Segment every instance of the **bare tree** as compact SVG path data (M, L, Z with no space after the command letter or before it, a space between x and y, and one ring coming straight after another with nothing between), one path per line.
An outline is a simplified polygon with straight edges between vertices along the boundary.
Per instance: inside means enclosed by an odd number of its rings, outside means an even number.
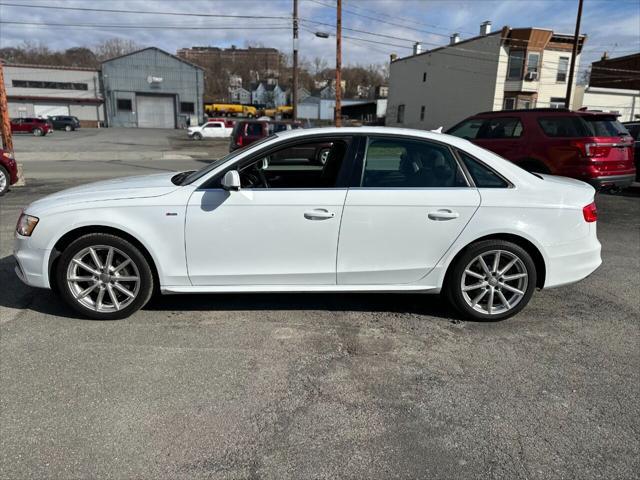
M139 44L129 39L117 38L113 38L102 42L94 46L93 49L97 59L101 62L106 60L133 52L142 48Z

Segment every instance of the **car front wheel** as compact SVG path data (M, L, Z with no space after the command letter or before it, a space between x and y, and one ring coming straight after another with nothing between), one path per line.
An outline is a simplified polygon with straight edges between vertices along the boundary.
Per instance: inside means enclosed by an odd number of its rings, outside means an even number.
M521 311L532 297L536 285L537 275L535 265L529 253L520 246L510 242L501 240L485 240L472 245L457 259L448 276L445 291L450 303L465 316L471 319L494 321L505 319L514 315Z
M194 133L192 138L196 140L202 140L203 137L201 133L195 132L197 133Z
M0 167L0 196L3 196L5 194L9 187L10 181L10 177L8 172L1 164Z
M66 125L65 127L65 131L69 132L72 131L72 127L70 125Z
M145 305L151 297L153 286L153 277L149 263L137 247L122 238L109 234L89 234L79 238L70 244L62 253L56 273L57 286L64 300L73 308L84 316L99 320L113 320L127 317Z

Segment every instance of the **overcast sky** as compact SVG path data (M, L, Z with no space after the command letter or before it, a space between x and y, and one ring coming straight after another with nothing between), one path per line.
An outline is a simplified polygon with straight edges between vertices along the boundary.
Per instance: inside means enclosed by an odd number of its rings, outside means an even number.
M90 45L114 37L128 38L144 46L156 46L173 53L179 48L197 45L208 45L224 47L260 43L289 53L292 49L290 19L235 19L188 16L113 13L16 7L6 4L44 5L185 13L291 17L292 0L0 0L0 47L15 46L26 40L40 42L55 50ZM427 49L446 44L451 32L460 32L462 39L477 35L481 21L492 20L494 30L506 25L513 27L541 27L564 33L573 33L578 0L570 0L343 0L343 35L381 43L366 43L361 40L345 39L343 62L347 64L365 64L387 62L390 53L409 55L413 41L422 41ZM640 51L640 0L585 0L582 30L588 37L582 61L582 67L599 58L605 49L612 56L620 56ZM299 15L302 20L300 35L300 54L310 59L319 55L333 65L335 55L335 40L316 38L312 32L320 30L330 32L335 24L335 0L299 0ZM90 24L125 26L132 28L98 27L66 27L46 25L16 25L3 22Z

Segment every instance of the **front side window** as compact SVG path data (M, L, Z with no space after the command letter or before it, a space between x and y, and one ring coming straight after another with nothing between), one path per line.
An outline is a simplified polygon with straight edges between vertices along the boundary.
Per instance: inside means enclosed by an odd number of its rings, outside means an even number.
M282 148L252 161L239 169L242 188L256 189L285 188L334 188L347 155L349 139L341 138L319 139L309 140Z
M524 62L525 56L525 52L521 50L512 50L509 54L508 72L507 79L510 80L521 80L523 75Z
M477 188L506 188L510 185L504 179L491 169L468 154L458 149L458 153L470 174Z
M210 123L206 125L205 128L222 128L222 126L218 123Z
M562 83L566 82L569 62L569 57L560 57L558 63L558 69L556 79L557 82Z
M366 153L364 169L361 183L361 187L380 188L441 188L466 187L467 183L463 173L449 148L440 144L416 140L379 138L369 138Z
M398 106L397 113L397 123L401 123L400 124L404 123L405 106L406 105L402 104Z

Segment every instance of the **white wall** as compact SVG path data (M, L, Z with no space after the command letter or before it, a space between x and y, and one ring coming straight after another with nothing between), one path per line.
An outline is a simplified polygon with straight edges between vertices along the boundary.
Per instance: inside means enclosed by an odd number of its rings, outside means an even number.
M432 52L398 60L391 63L386 125L423 129L434 129L441 126L448 128L472 114L493 109L500 55L500 34L495 34ZM403 124L397 123L397 109L400 104L405 104L405 115ZM424 121L420 121L420 112L422 104L426 107ZM423 83L423 72L427 72L427 80Z
M576 89L576 94L574 98L573 105L574 109L585 107L591 110L599 110L618 113L620 114L619 121L631 121L640 119L640 90L614 89L595 87L585 87L581 86Z
M14 66L6 65L4 69L5 84L8 96L43 97L48 97L52 99L61 98L93 99L97 97L101 97L99 79L97 70L79 70ZM87 85L87 90L48 89L44 88L29 88L13 87L13 80L31 80L42 81L83 83Z
M550 106L550 99L554 97L559 98L566 96L567 82L556 82L558 69L558 65L560 57L565 57L569 58L569 66L571 61L572 53L562 51L546 50L543 52L542 67L540 76L538 92L537 107L546 108ZM577 74L580 62L580 54L576 59L576 65L575 69L576 73L574 77L572 92L572 103L575 96L575 90L577 79ZM568 79L568 69L567 71L567 81Z

